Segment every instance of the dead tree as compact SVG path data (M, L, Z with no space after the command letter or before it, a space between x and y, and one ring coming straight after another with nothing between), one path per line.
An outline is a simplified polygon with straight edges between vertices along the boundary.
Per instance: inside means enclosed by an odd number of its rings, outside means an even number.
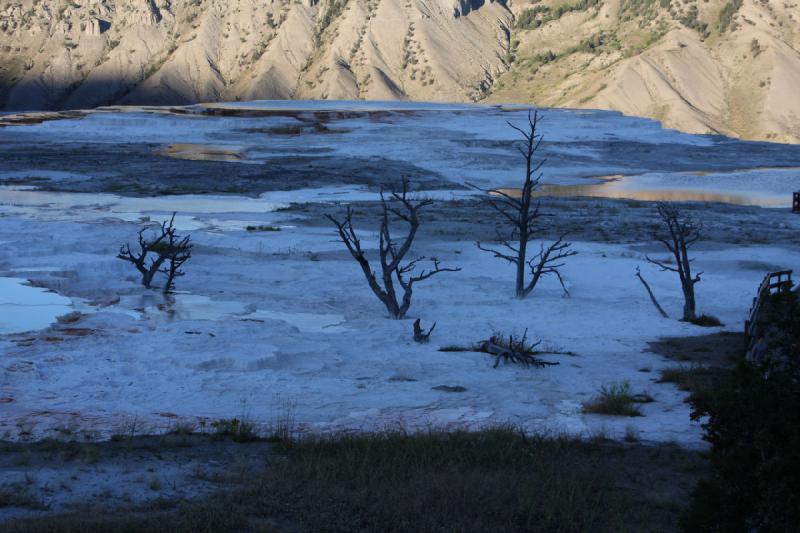
M428 343L431 335L436 326L436 321L426 333L421 326L421 319L417 318L413 324L414 334L414 341L418 343Z
M353 225L353 212L351 207L347 208L344 220L340 220L330 215L325 215L336 227L340 238L359 265L372 291L385 306L392 318L401 319L405 317L410 305L415 284L442 272L458 272L461 268L442 268L438 259L431 257L432 267L414 274L419 264L426 257L418 257L403 264L403 262L411 247L420 226L418 215L419 210L431 204L432 200L412 200L408 193L408 180L402 179L402 193L392 192L388 198L381 191L380 198L382 211L379 246L380 274L376 274L367 258ZM390 225L391 214L409 225L408 233L399 241L392 236ZM399 297L395 282L402 291L403 296Z
M163 254L158 253L158 250L163 249L164 245L173 229L173 219L168 222L164 221L161 225L161 231L159 235L151 239L145 238L146 227L139 230L138 235L138 242L139 248L138 252L134 253L129 243L121 246L117 257L133 264L140 273L142 277L142 285L146 288L151 288L152 281L155 276L160 270L166 258ZM150 256L152 251L155 257Z
M471 184L468 185L489 195L487 203L500 214L504 226L510 226L511 232L502 232L497 227L497 234L500 248L484 247L480 241L476 243L478 248L515 265L516 269L515 290L517 298L524 298L532 292L542 277L552 274L558 278L565 295L569 295L559 269L565 265L564 260L578 253L570 248L572 243L565 241L566 234L561 234L556 241L548 245L541 244L539 253L532 258L528 259L528 245L534 239L538 229L537 222L541 215L539 202L534 202L532 195L539 185L542 176L539 172L546 160L536 158L543 136L537 132L539 117L538 112L528 113L528 129L524 130L510 123L508 124L523 136L524 141L518 149L526 161L526 171L524 183L518 195L502 189L483 189ZM531 278L526 281L527 271Z
M185 274L179 269L191 256L192 245L188 236L182 238L177 235L174 224L175 212L170 220L162 222L158 233L149 238L145 236L148 228L142 228L138 233L138 251L134 252L129 244L121 246L117 257L133 264L142 276L142 285L146 288L151 288L154 277L160 272L168 277L162 291L166 293L173 291L175 278Z
M692 273L692 260L689 256L689 248L701 238L702 226L688 214L682 211L674 204L660 201L657 205L657 213L661 220L653 235L654 239L662 243L672 256L669 260L656 260L646 256L647 261L659 267L663 271L676 272L679 277L684 298L683 321L692 321L696 319L696 303L694 287L700 282L702 272Z

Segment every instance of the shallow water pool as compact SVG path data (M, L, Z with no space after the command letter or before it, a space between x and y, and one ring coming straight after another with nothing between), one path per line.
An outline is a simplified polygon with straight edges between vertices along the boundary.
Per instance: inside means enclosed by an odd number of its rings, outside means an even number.
M19 278L0 277L0 334L18 333L46 328L55 321L57 317L69 313L72 309L72 301L68 298L42 288L29 285L27 280Z

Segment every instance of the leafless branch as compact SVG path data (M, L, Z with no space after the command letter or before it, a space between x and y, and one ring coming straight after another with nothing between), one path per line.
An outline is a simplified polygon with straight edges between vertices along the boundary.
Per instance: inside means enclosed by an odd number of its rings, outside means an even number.
M418 343L428 343L431 335L436 326L435 322L427 332L424 331L421 326L421 321L418 317L413 324L414 334L414 341Z
M670 318L666 312L659 303L656 298L650 286L641 274L639 267L637 265L636 272L636 276L640 281L645 288L653 304L661 315L665 318Z
M359 264L372 291L386 307L392 317L398 319L404 318L411 304L414 284L430 278L442 272L458 272L461 268L442 268L438 259L432 258L432 267L414 274L419 264L426 257L418 257L404 263L404 259L410 250L420 226L419 211L433 202L429 199L415 200L409 197L408 180L403 178L401 192L393 192L387 197L382 191L380 196L381 208L381 222L379 234L379 248L380 276L373 270L354 228L352 208L348 208L344 219L340 220L330 215L325 215L336 227L340 238L352 256ZM392 236L390 214L408 224L408 231L402 239L397 240ZM398 296L395 282L402 288L402 296Z
M569 296L569 292L566 287L559 269L565 265L564 260L570 257L577 255L578 252L571 249L571 243L564 240L567 235L563 234L556 241L546 246L544 244L540 245L540 252L535 256L527 261L531 274L531 278L528 284L525 288L525 296L533 291L539 280L544 276L552 274L557 277L566 296Z

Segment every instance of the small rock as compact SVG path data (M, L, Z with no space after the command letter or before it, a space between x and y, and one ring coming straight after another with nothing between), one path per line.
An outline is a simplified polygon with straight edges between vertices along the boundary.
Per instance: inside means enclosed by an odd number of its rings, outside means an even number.
M431 388L434 390L445 392L465 392L467 389L461 386L455 386L440 385Z

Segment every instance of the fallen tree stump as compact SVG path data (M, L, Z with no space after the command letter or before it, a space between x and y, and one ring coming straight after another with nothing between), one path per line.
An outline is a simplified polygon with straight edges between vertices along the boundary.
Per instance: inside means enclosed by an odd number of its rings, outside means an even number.
M537 357L541 353L535 349L543 342L540 340L532 344L528 344L527 339L527 328L521 339L515 340L513 335L509 335L507 340L498 335L494 335L488 340L481 343L480 347L483 352L495 357L495 362L492 368L497 368L501 360L507 363L513 363L540 368L547 366L551 366L558 365L558 362L553 362L545 361Z

